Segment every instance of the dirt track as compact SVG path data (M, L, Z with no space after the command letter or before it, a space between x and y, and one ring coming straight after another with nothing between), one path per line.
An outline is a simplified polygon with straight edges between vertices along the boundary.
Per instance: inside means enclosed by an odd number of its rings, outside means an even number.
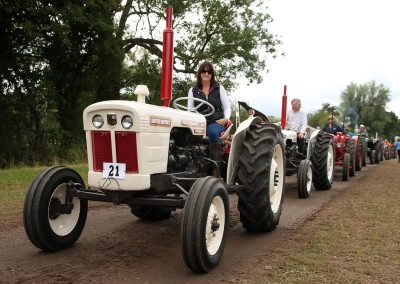
M180 242L181 210L177 211L170 219L155 223L145 223L132 216L128 207L122 206L98 209L89 211L86 226L81 237L72 248L56 253L43 253L30 243L22 226L14 227L0 230L0 282L13 283L53 283L57 282L71 283L177 283L254 282L265 272L265 260L275 247L284 245L287 238L306 221L314 216L328 204L330 200L379 165L369 165L346 183L336 179L330 191L313 191L310 199L300 199L296 196L296 177L287 177L283 211L280 223L274 232L266 234L249 234L242 227L239 220L236 195L231 195L231 224L227 242L222 260L218 267L208 274L194 274L185 265L181 257Z

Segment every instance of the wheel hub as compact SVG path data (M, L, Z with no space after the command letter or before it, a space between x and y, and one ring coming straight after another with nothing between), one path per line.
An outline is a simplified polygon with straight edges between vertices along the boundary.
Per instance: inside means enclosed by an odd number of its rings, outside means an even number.
M62 205L60 200L57 198L55 198L53 197L50 202L49 211L49 218L53 220L58 218L61 214L61 209Z
M219 229L220 225L219 220L219 216L218 218L217 214L214 214L214 216L212 220L211 221L211 233L213 233Z

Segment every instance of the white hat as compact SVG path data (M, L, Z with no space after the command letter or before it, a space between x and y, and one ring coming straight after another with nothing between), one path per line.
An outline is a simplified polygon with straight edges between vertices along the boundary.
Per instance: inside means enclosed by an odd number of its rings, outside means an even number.
M362 124L360 124L359 127L366 127Z

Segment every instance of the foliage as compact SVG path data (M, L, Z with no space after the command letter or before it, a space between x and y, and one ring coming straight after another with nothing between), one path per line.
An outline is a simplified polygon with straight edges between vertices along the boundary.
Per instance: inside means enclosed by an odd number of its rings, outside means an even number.
M217 66L218 78L228 90L232 88L236 76L243 75L251 81L261 81L261 73L265 68L268 55L277 56L276 48L281 42L266 29L272 19L267 13L267 7L262 1L232 0L189 1L163 0L124 1L112 0L72 0L60 1L38 0L14 1L0 0L0 74L1 88L0 101L2 108L0 115L1 120L12 122L13 128L6 124L0 125L0 135L7 138L0 141L0 167L22 163L32 164L39 162L47 164L54 162L55 157L70 158L71 152L78 150L84 142L82 127L82 111L88 105L97 101L112 99L134 99L133 88L139 84L147 84L151 94L147 102L159 104L160 76L160 60L162 56L162 30L165 26L165 7L172 6L174 10L173 24L176 42L174 68L175 72L173 97L185 96L191 84L191 80L200 62L206 59L214 62ZM73 155L81 156L80 151Z
M342 92L341 97L342 101L340 105L341 112L344 117L350 117L350 124L352 128L356 128L360 124L366 125L369 133L372 134L378 133L380 137L390 134L385 131L385 125L394 117L389 115L389 114L386 110L386 105L390 100L389 93L391 91L381 84L378 85L373 81L359 85L352 83L347 86L346 90ZM398 121L397 117L394 121Z
M174 11L173 26L176 32L175 36L176 42L174 72L191 75L195 73L200 63L205 60L211 60L216 66L220 80L229 91L235 84L235 80L238 76L242 75L250 81L262 82L261 72L265 70L267 55L275 57L280 40L274 35L269 32L267 26L272 20L263 1L233 0L224 1L218 0L184 1L162 1L146 0L144 1L127 1L123 7L118 26L119 30L129 29L129 36L123 38L124 49L126 53L132 50L136 53L138 47L143 48L156 57L161 58L161 46L162 42L160 30L165 27L163 19L165 7L171 5ZM136 24L129 27L127 19Z
M322 108L314 112L307 115L308 125L312 126L313 127L318 127L322 128L327 122L327 120L328 116L333 114L337 119L339 115L339 113L338 109L336 106L332 106L328 103L323 103ZM336 120L339 121L341 120Z
M347 129L352 131L362 124L366 125L368 133L374 136L376 132L380 136L392 141L397 134L400 133L400 121L395 113L386 111L387 104L390 102L389 92L391 91L381 84L378 85L373 81L359 85L351 82L341 94L341 102L339 107L333 106L327 103L323 104L322 108L308 115L308 125L315 127L322 127L327 121L328 114L334 114L336 118L336 122L340 124L344 124Z
M70 150L83 143L82 118L82 111L85 106L99 99L104 99L113 95L112 89L119 91L119 67L114 65L116 55L121 54L111 39L114 31L113 22L115 3L106 0L84 1L25 1L0 1L0 40L2 44L0 48L0 75L1 85L0 102L2 106L1 120L12 122L12 127L6 124L0 125L0 136L9 138L0 141L0 167L18 163L32 164L39 162L47 164L53 162L55 154L65 158Z

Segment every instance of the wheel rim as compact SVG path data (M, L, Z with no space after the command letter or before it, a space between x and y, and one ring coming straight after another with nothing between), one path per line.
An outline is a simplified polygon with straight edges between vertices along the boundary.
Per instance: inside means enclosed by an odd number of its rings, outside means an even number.
M208 213L206 227L206 243L208 254L212 255L216 254L220 247L223 239L224 234L225 222L225 206L223 201L220 196L215 196L210 206Z
M283 153L281 145L277 144L274 149L271 163L270 178L270 182L269 186L270 192L269 197L272 211L275 213L279 210L283 191L284 176L284 172Z
M331 145L329 145L329 148L327 158L327 170L328 180L331 180L333 176L334 167L333 152L333 146Z
M70 214L61 213L60 208L62 204L65 204L66 184L61 184L56 188L51 196L48 208L48 218L50 226L54 233L60 236L64 236L69 234L75 227L78 221L80 213L80 202L77 197L73 197L72 204L73 202L73 208Z
M312 182L312 169L310 165L309 165L307 169L307 174L306 179L307 177L307 182L306 189L309 194L311 192Z

